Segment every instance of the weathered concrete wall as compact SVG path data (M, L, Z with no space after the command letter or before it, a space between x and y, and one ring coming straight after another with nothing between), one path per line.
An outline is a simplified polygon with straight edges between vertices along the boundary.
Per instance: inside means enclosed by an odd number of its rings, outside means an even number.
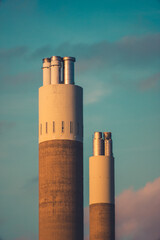
M46 141L39 144L39 240L83 240L83 145L81 142L69 140L49 140L51 141Z
M115 240L115 206L114 204L102 203L98 203L96 204L92 204L89 206L90 214L90 240Z

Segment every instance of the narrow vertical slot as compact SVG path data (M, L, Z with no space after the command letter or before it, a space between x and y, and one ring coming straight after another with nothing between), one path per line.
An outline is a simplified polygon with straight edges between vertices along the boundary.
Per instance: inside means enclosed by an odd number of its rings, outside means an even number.
M64 133L64 121L62 121L62 133Z
M40 135L42 135L42 124L40 124Z
M53 120L53 134L55 131L55 122Z
M74 122L70 121L70 133L73 133L73 123Z
M46 121L46 133L48 133L48 123Z

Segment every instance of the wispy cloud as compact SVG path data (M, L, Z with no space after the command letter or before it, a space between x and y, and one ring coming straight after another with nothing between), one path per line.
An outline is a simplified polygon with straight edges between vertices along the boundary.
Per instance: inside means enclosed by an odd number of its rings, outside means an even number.
M10 84L12 85L26 83L33 82L35 83L38 79L40 77L38 72L23 72L13 75L4 75L6 76L2 77L1 82L6 85Z
M145 79L138 84L139 89L142 91L146 91L150 89L155 88L157 87L159 82L160 82L160 73L156 73L158 74L155 74L146 79Z
M3 1L1 0L2 4L4 2L3 6L9 8L13 10L11 11L22 11L26 12L26 10L29 11L33 11L33 10L37 5L37 0L26 0L20 1L22 0L17 0L11 1L13 0L5 0Z
M89 236L87 236L83 239L85 240L89 240Z
M160 57L160 44L159 46L160 38L160 34L158 33L156 34L143 36L139 37L133 36L128 36L124 37L118 41L113 42L103 41L98 43L90 44L80 43L82 44L73 44L65 43L58 47L55 51L60 53L63 55L68 55L68 54L72 55L77 56L84 69L84 60L86 65L89 61L88 68L94 68L96 64L97 66L104 65L107 67L114 65L121 65L132 66L130 67L136 66L136 67L152 63Z
M15 126L15 122L1 121L0 122L0 135L5 133L7 130L7 132L12 128Z
M1 48L0 51L0 57L1 61L10 61L8 60L13 59L24 56L28 51L28 50L27 46L18 46L20 47L15 47L7 49Z
M31 238L23 237L19 237L21 238L17 238L14 240L33 240Z
M109 95L110 94L110 90L108 89L104 86L104 87L100 84L96 86L95 84L92 88L92 84L91 86L88 90L84 95L84 103L85 105L92 104L98 102L104 97Z
M15 71L15 69L19 70L20 69L16 66L19 66L19 63L22 63L27 55L28 51L29 51L27 46L17 46L15 47L6 49L4 48L0 48L0 69L1 75L0 80L2 80L2 77L5 76L13 71Z
M56 56L56 54L64 56L74 56L78 58L79 64L78 70L81 71L87 70L96 66L104 66L108 68L112 66L119 65L132 66L130 67L136 66L136 67L148 64L153 64L153 61L159 60L160 54L160 44L159 46L160 38L160 33L138 37L134 36L126 36L119 40L114 42L110 42L106 40L96 43L89 44L83 43L75 44L71 44L68 42L66 42L54 49L49 45L43 46L32 53L32 56L39 57L52 50Z
M112 82L116 87L120 87L127 90L132 90L130 89L141 92L145 92L150 90L153 89L157 89L159 90L160 77L160 73L158 72L159 73L150 74L150 72L149 71L147 75L150 75L147 77L143 77L143 72L142 74L137 71L136 76L132 77L134 76L128 76L128 79L126 79L126 77L125 73L121 75L113 74Z
M35 236L29 237L22 236L13 240L38 240L38 237Z
M31 50L25 46L21 46L8 49L0 49L0 57L1 81L5 83L27 82L37 77L29 72L15 74L14 64L15 66L20 59L23 63L23 67L32 59L34 62L45 57L50 57L50 55L70 56L74 56L77 58L78 64L76 64L76 72L82 75L86 70L90 74L94 72L104 74L107 72L107 76L112 76L112 83L119 84L129 88L131 84L130 77L138 79L138 84L134 82L133 87L138 88L138 90L144 91L155 87L159 80L159 73L156 74L160 61L160 33L143 36L126 36L119 40L114 42L110 42L106 40L101 42L89 44L84 43L74 44L66 42L54 48L48 44L38 48L31 52ZM94 85L94 90L90 89L89 95L85 97L85 103L88 104L96 102L103 96L107 94L104 87L99 86L98 89ZM10 75L8 75L8 63L12 61L12 69L14 69L13 74L10 66ZM150 72L155 73L150 77L144 80L143 74L149 76ZM102 79L104 83L106 80Z
M38 180L38 176L37 176L35 177L34 177L28 180L26 184L22 187L27 188L29 188L33 186L34 188L36 186L37 188Z
M47 57L51 57L51 54L54 52L52 47L50 45L47 45L43 46L37 49L30 55L29 59L33 60L37 59L41 59Z
M84 208L84 232L85 240L88 240L89 228L89 207L88 206Z

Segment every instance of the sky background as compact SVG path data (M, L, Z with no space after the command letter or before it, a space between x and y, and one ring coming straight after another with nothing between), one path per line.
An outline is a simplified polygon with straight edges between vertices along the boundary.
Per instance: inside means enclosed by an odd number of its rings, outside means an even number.
M116 240L160 240L159 224L160 220L160 89L160 0L137 0L133 1L119 0L103 0L99 1L81 0L63 0L59 1L49 0L0 0L0 240L38 240L38 89L42 84L42 58L54 55L76 57L77 61L75 65L75 84L82 86L84 91L84 195L85 217L85 239L88 240L88 204L89 200L88 179L88 160L92 153L92 138L94 131L111 131L113 139L113 148L115 159L116 215Z

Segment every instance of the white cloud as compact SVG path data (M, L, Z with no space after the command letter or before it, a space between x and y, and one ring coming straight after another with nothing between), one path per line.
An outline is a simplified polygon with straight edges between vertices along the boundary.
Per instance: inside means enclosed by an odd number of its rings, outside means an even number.
M110 94L111 92L111 90L109 88L102 84L101 83L95 84L91 83L93 84L89 84L91 85L87 87L87 90L85 87L84 98L84 103L85 105L92 104L98 102L104 97Z

